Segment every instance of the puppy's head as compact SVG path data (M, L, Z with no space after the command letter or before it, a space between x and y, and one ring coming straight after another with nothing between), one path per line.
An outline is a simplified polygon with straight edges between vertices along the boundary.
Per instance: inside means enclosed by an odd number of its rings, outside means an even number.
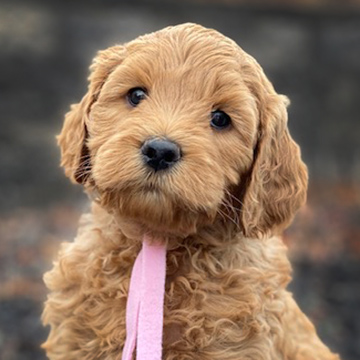
M256 61L239 48L234 42L215 31L191 24L183 24L141 37L123 46L116 46L100 52L92 64L88 92L79 104L74 105L66 117L63 129L58 138L62 153L62 161L66 174L72 181L84 184L89 192L96 192L99 202L110 212L151 229L168 232L192 233L200 226L218 221L234 224L247 236L256 237L281 230L291 221L294 214L305 199L307 176L306 169L300 158L299 148L290 137L287 127L286 98L276 93Z

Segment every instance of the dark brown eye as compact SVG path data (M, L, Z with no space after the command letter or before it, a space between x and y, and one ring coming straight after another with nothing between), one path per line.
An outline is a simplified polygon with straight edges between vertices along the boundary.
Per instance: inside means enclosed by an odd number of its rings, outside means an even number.
M147 93L146 89L138 87L136 88L130 89L127 95L127 99L130 105L134 107L135 107L145 98L146 98Z
M229 115L224 112L220 110L216 110L211 113L211 121L210 123L212 127L218 130L221 130L227 127L231 124L231 119Z

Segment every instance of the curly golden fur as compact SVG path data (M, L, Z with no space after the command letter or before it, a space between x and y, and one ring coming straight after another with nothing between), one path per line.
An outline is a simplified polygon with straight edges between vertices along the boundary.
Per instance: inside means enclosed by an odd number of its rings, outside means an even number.
M43 315L43 322L51 326L49 337L43 346L51 360L93 359L120 360L125 337L125 311L131 270L145 232L162 239L167 244L167 270L164 318L163 359L170 360L310 360L339 359L319 339L311 323L298 307L286 287L290 280L291 269L283 243L277 236L291 221L298 208L306 201L307 169L301 160L299 148L292 139L287 128L287 98L277 94L256 61L231 40L215 31L192 24L183 24L143 36L131 42L99 52L92 65L88 91L79 104L74 105L66 117L63 129L58 138L66 175L74 182L82 183L93 201L92 213L83 216L75 242L63 244L54 268L44 276L50 292ZM169 138L181 146L183 157L172 169L155 172L144 165L139 148L147 138ZM218 108L231 116L231 126L221 131L210 127L210 113ZM137 87L147 88L148 94L138 107L131 107L127 100L128 90Z

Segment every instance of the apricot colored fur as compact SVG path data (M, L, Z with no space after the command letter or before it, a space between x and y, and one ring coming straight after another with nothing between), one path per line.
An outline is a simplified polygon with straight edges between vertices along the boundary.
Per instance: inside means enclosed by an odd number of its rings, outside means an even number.
M298 208L306 201L307 169L301 160L299 148L292 139L287 128L287 98L276 93L257 62L229 39L215 31L192 24L183 24L143 36L129 43L99 52L92 65L87 95L66 115L63 129L58 138L66 175L74 182L81 182L93 201L92 212L82 217L78 234L74 242L63 244L53 269L45 275L45 282L50 291L43 315L43 322L51 327L49 337L43 346L51 360L91 359L120 360L125 337L125 310L131 270L141 246L142 235L146 232L168 244L164 321L163 358L167 360L322 360L339 359L320 341L312 324L298 307L286 287L291 279L291 269L283 243L277 236L291 221ZM167 137L181 146L183 157L174 167L166 171L152 172L141 161L140 145L150 137ZM216 130L210 126L210 112L219 108L230 115L232 123L228 129ZM136 107L131 107L126 99L128 90L135 87L147 88L148 96Z

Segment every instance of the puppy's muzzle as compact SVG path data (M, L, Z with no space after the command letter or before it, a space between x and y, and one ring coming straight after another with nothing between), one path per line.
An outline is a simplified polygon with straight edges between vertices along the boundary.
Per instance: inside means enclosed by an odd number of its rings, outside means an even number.
M165 139L150 139L145 141L141 148L142 155L145 163L154 170L157 171L167 169L174 165L181 157L181 150L179 146L175 143L169 140Z

